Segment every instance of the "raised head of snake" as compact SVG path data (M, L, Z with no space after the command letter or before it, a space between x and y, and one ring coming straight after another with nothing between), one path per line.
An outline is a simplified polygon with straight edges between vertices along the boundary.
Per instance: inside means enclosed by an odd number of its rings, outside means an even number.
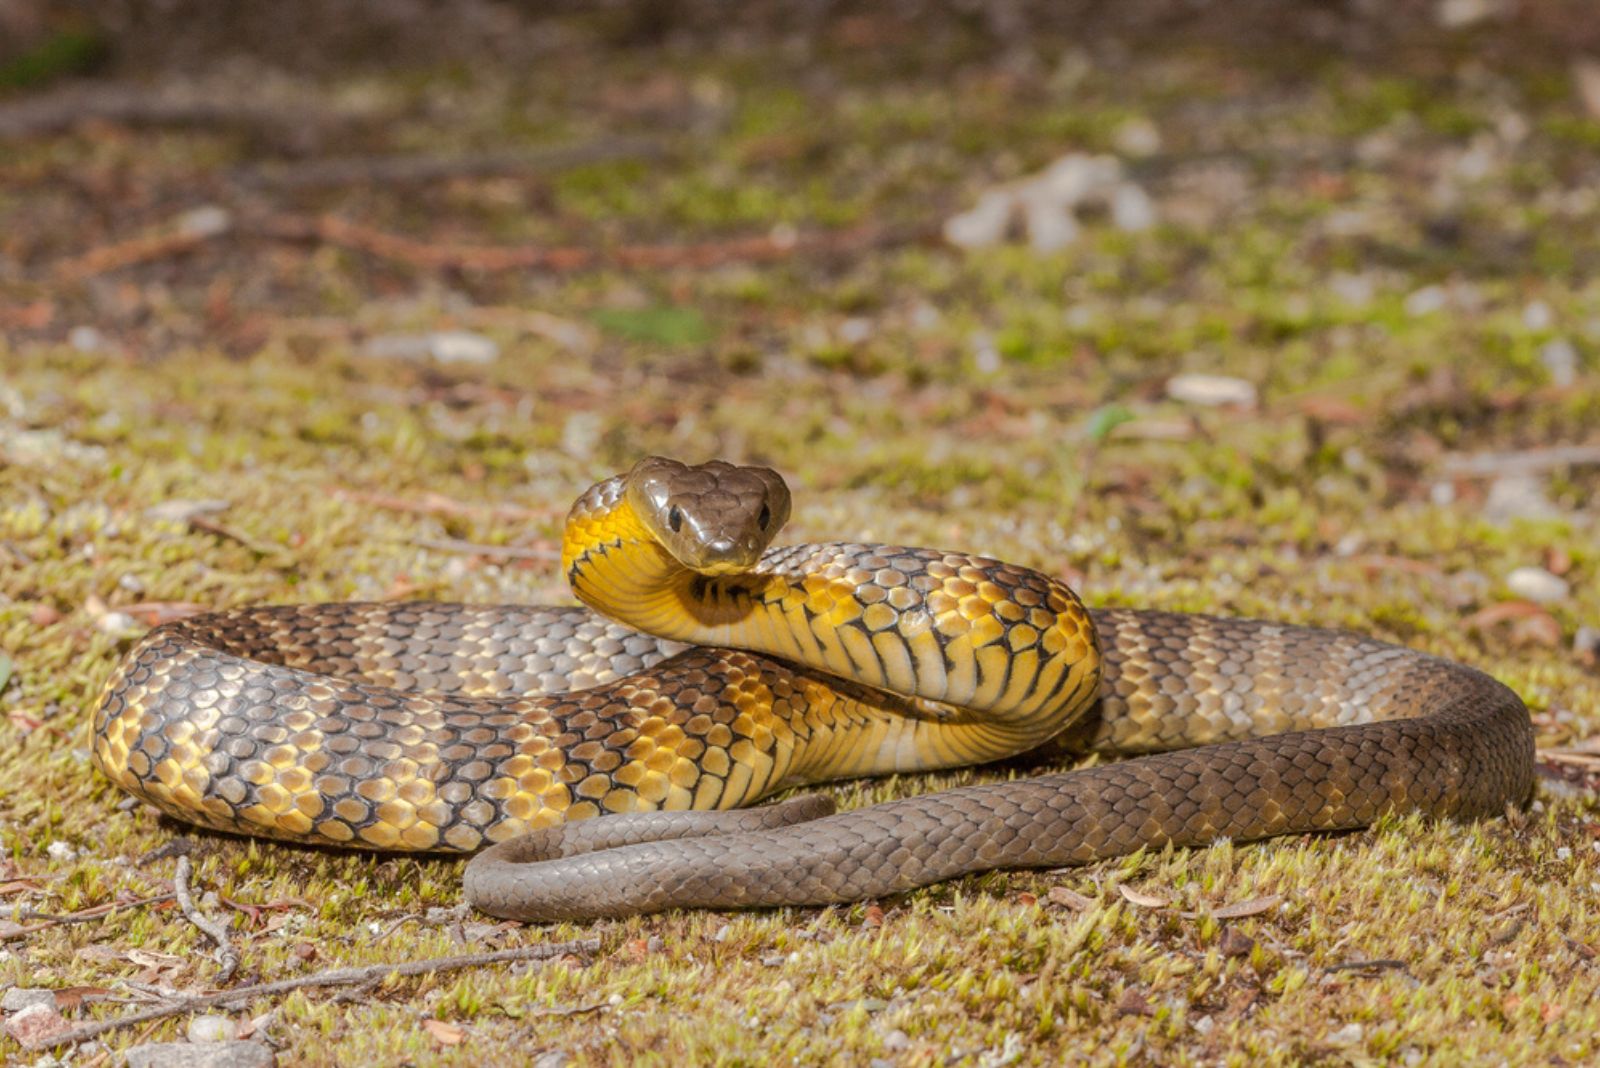
M779 580L758 570L761 559L790 513L790 494L782 478L772 469L714 461L692 465L661 457L646 457L627 472L594 485L579 498L568 517L563 540L563 569L577 597L594 609L644 631L683 641L751 647L734 628L750 616L752 598Z
M651 456L638 461L622 479L624 500L640 522L679 563L703 575L724 575L752 569L790 514L790 494L781 476L767 467L739 466L718 460L691 466L668 458Z

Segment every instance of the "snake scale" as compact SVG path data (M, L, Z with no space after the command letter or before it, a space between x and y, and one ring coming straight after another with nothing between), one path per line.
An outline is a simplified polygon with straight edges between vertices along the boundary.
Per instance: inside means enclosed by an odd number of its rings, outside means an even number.
M93 762L116 784L174 817L218 830L351 848L477 853L465 871L466 899L492 915L540 920L621 915L671 908L806 905L874 898L981 870L1079 864L1169 842L1179 846L1365 826L1390 810L1469 818L1495 815L1531 796L1533 739L1529 713L1515 693L1472 667L1351 634L1261 621L1085 607L1067 586L1038 572L973 555L877 545L818 544L768 548L789 513L789 490L772 470L713 462L692 467L653 456L582 494L565 525L561 567L585 608L403 604L335 604L248 608L182 619L151 630L110 678L93 723ZM1138 757L1081 770L930 794L835 814L825 797L739 809L791 784L990 762L1047 744L1057 751Z

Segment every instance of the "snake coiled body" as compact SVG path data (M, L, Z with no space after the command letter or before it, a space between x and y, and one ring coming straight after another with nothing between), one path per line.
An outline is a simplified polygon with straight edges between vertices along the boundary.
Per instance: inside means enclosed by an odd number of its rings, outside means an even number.
M854 544L765 547L788 513L788 492L772 472L714 463L693 468L654 458L587 491L568 517L562 565L579 598L621 622L578 608L355 604L254 608L194 617L152 630L112 677L94 721L94 762L116 783L175 817L225 831L368 849L480 852L467 869L466 896L485 912L528 919L616 915L671 907L818 904L881 896L983 869L1074 864L1167 842L1183 845L1364 826L1389 810L1464 817L1493 816L1532 792L1532 730L1524 703L1489 676L1451 661L1340 632L1246 620L1084 607L1065 585L1028 569L958 553ZM979 763L1048 744L1065 751L1151 756L1059 775L954 790L837 814L816 798L728 813L794 783Z

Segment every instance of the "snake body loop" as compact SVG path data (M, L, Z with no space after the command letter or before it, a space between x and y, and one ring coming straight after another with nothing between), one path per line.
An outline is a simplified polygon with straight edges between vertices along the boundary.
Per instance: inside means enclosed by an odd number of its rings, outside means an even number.
M588 609L364 604L253 608L196 617L154 629L113 674L95 718L93 760L114 782L173 816L220 830L356 848L471 852L465 895L480 910L520 919L589 918L684 906L764 906L861 900L991 868L1074 864L1167 842L1183 845L1363 826L1389 810L1469 817L1494 815L1532 792L1532 731L1525 705L1500 683L1462 665L1349 634L1254 621L1084 607L1066 586L1039 573L977 556L885 546L837 544L766 548L789 512L788 490L770 470L650 459L584 493L565 527L563 570ZM1064 751L1154 755L1062 775L955 790L837 814L820 798L727 813L793 783L969 764L1010 756L1046 743Z

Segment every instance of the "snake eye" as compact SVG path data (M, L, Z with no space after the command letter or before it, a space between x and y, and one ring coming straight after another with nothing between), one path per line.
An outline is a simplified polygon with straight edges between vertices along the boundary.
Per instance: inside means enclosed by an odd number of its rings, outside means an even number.
M768 505L763 504L757 519L758 525L762 530L766 530L771 520L771 513Z
M676 533L681 531L683 516L680 508L674 505L670 509L668 515L668 524L671 530Z

